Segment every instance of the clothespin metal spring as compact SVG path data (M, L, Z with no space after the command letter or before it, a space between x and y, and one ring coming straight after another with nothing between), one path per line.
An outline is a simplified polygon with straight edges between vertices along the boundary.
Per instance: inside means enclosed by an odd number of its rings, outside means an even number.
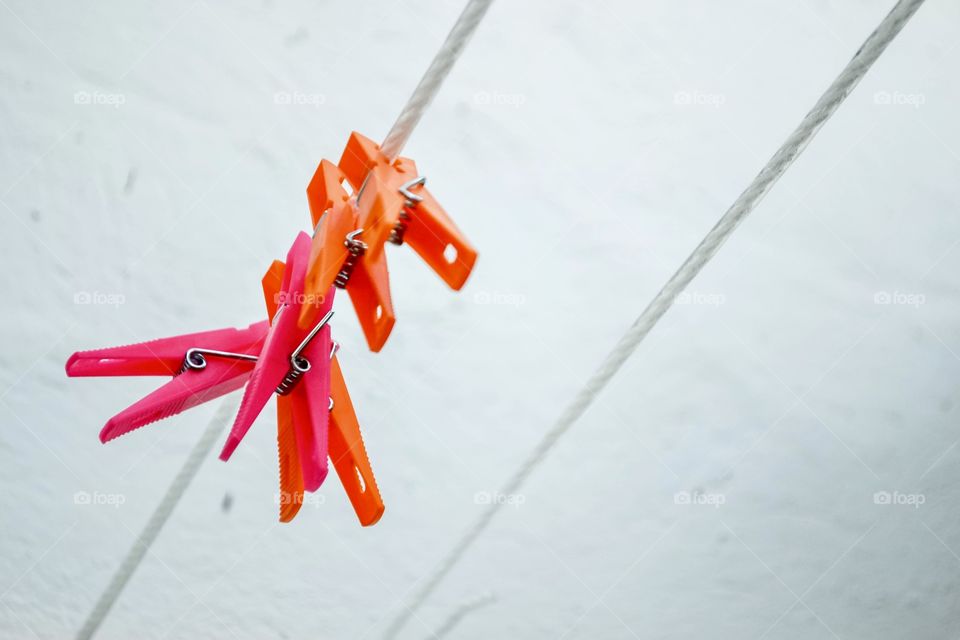
M349 254L334 281L335 286L344 290L356 264L357 259L363 255L367 249L367 245L362 241L355 238L363 233L363 229L359 228L345 235L344 246L348 249Z
M276 389L276 393L280 395L287 395L293 390L299 378L311 368L310 361L300 355L316 335L330 320L335 313L331 310L321 319L290 356L291 368ZM187 350L183 363L177 375L181 374L189 370L203 370L207 365L206 357L217 357L256 362L259 356L195 347ZM333 343L330 354L331 360L339 347L338 343ZM285 303L276 314L279 315L287 305ZM330 407L332 410L332 397Z
M416 207L424 198L410 191L414 187L421 187L425 185L426 181L426 176L419 176L399 186L398 192L405 198L404 206L399 215L399 219L389 237L389 242L396 245L403 245L403 237L408 223Z
M256 362L258 357L254 355L199 348L192 348L187 351L182 365L177 375L181 374L188 370L202 370L207 366L206 356L211 356Z
M311 368L310 362L299 354L306 348L316 335L330 320L335 313L331 310L326 313L299 345L292 353L290 357L291 368L287 374L277 387L276 391L278 395L287 395L293 390L299 378ZM285 305L278 312L277 316L287 306Z

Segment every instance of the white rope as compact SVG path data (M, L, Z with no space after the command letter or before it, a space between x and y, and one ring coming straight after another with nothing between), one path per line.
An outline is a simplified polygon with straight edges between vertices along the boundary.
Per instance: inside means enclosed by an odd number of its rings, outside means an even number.
M222 403L190 453L165 494L95 605L77 635L77 640L89 640L98 629L153 543L203 462L208 456L214 444L236 411L239 398L237 394L232 394Z
M429 640L441 640L451 632L468 615L496 601L495 595L489 592L469 601L462 603L456 610L452 612L444 623L434 633L429 636Z
M502 496L515 494L561 438L581 416L672 304L675 299L711 259L724 242L784 173L857 84L923 2L925 0L900 0L869 37L840 74L750 184L736 200L640 315L535 448L506 482L500 492ZM501 502L493 501L414 594L409 605L403 608L386 631L384 638L394 638L486 528L501 506Z
M399 155L425 111L432 101L449 72L492 3L492 0L470 0L456 22L422 78L381 145L381 149L386 156L392 160Z

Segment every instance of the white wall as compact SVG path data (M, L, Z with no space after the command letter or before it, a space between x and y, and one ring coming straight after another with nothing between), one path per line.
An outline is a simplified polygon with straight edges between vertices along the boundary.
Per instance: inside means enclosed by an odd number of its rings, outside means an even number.
M407 638L429 637L465 604L492 593L496 600L464 616L449 637L942 638L960 631L960 528L957 521L960 207L960 7L949 0L930 0L777 187L691 288L696 302L673 308L601 398L523 489L522 506L507 509L407 629ZM477 493L496 491L660 285L748 182L892 5L890 1L558 2L497 2L408 147L436 195L482 252L473 277L461 294L450 293L407 248L390 251L398 324L382 354L367 353L350 307L341 299L334 332L388 513L374 529L359 528L335 476L322 488L323 504L287 525L276 525L275 419L268 408L229 464L209 460L101 631L100 637L379 637L407 594L478 515ZM72 351L255 321L262 315L259 276L309 221L303 189L321 157L337 159L351 129L382 137L459 11L461 2L4 2L0 14L0 238L4 344L0 354L0 636L58 638L75 632L216 407L212 404L101 446L96 435L105 419L156 385L154 379L65 379L62 365ZM76 491L120 494L121 507L74 505ZM878 491L924 496L921 507L874 504ZM681 491L710 495L721 507L674 504ZM74 304L83 292L123 296L120 305ZM876 293L914 295L912 304L875 304ZM307 105L276 104L277 92L302 94Z

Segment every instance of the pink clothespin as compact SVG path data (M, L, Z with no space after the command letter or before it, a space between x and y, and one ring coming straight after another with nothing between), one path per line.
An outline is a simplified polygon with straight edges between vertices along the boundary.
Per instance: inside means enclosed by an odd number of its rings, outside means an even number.
M251 375L268 331L268 321L261 321L243 329L230 328L182 335L124 346L73 353L66 363L66 374L72 377L173 375L173 379L110 419L100 432L100 439L104 443L138 428L176 414L240 388Z
M267 300L272 319L262 350L245 389L238 414L220 456L224 460L228 460L274 392L289 398L305 491L314 491L321 485L327 474L328 435L330 403L330 363L333 347L328 323L332 316L333 288L316 300L304 294L304 281L310 253L311 237L301 231L289 250L279 294L273 304ZM319 321L313 326L302 330L298 325L301 309L307 305L317 305Z

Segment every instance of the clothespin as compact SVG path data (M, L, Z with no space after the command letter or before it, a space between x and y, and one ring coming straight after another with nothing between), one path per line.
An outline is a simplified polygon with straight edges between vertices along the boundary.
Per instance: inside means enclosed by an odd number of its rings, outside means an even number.
M303 286L310 246L310 236L300 233L289 250L286 265L275 263L264 277L263 285L271 322L262 350L245 389L238 414L220 456L227 461L274 392L287 398L279 404L279 425L292 423L304 489L313 492L321 485L327 474L327 436L329 416L330 359L331 345L329 321L332 316L332 291L327 291L318 298L307 298ZM302 306L316 306L322 316L311 329L301 330L296 323ZM279 290L274 286L281 267L282 275Z
M308 199L315 230L306 282L306 294L326 292L332 285L346 289L351 298L370 349L379 352L391 332L395 319L389 286L388 271L384 249L385 243L408 244L452 289L459 290L468 278L477 257L476 251L425 187L426 178L420 175L412 159L401 157L391 161L372 140L354 132L349 139L338 165L323 159L307 189ZM311 327L317 320L317 309L301 309L300 327ZM350 197L343 185L346 181L357 196Z
M188 334L118 347L78 352L71 355L66 364L66 374L71 377L114 376L173 376L171 380L107 421L100 433L100 439L104 443L145 425L171 416L240 388L250 376L267 334L268 322L262 321L243 329L232 328Z
M367 526L376 523L385 509L367 455L356 416L336 357L337 345L333 343L329 352L329 430L323 434L325 441L328 433L328 453L361 524ZM297 404L306 401L297 395L306 391L302 385L294 388L291 394L278 396L277 406L278 422L278 450L280 473L280 521L289 522L297 514L303 502L305 490L309 491L304 481L302 457L298 451L305 436L305 411L296 411ZM283 290L287 269L283 262L275 261L263 279L263 288L269 316L275 319L278 307L277 301L283 299ZM312 375L315 363L311 362L310 371L304 374L304 382ZM332 288L324 307L331 305L334 293ZM287 264L297 256L291 255Z

